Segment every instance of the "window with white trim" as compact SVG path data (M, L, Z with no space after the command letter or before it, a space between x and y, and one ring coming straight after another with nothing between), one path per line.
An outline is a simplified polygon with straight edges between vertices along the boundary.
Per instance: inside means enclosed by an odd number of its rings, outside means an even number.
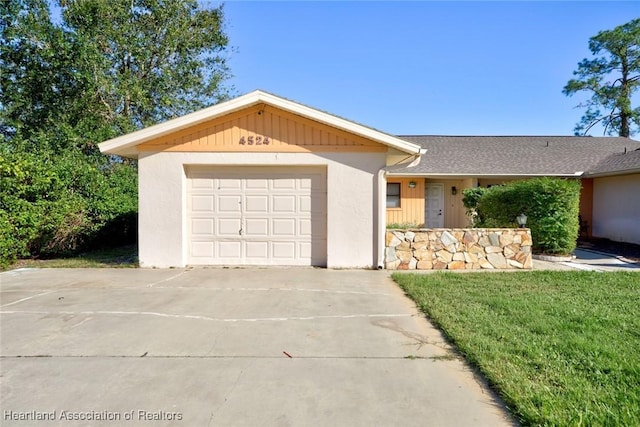
M401 192L401 183L387 183L386 208L400 208Z

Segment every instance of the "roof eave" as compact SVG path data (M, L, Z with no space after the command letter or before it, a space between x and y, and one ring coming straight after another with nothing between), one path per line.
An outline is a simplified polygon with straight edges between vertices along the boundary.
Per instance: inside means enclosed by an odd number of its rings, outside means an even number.
M580 171L572 173L439 173L419 172L413 173L404 171L402 172L396 172L388 171L387 176L406 177L423 177L428 178L433 177L437 178L458 177L472 178L477 177L542 177L547 176L572 178L580 177L584 176L584 172Z
M264 98L264 101L275 106L303 116L332 126L340 129L375 141L410 154L421 154L423 150L421 146L385 133L376 130L330 114L304 105L263 92L260 92Z
M266 103L293 113L375 141L410 154L421 154L421 146L341 118L259 90L256 90L245 95L174 119L100 143L99 148L102 153L107 153L136 158L139 151L135 147L140 144L169 134L260 103Z
M614 176L618 176L625 175L636 174L640 173L640 168L631 168L633 169L629 169L613 171L604 172L588 173L584 177L591 178L605 177Z
M103 142L99 144L99 148L102 153L108 153L127 156L125 153L129 154L138 153L136 146L143 143L207 121L219 116L231 113L250 106L260 103L259 97L260 91L255 91L250 93L219 104L214 105L192 113L179 117Z

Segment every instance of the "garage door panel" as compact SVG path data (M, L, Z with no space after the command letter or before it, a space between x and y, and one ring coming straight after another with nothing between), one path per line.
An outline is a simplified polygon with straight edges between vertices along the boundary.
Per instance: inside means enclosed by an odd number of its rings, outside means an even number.
M241 209L242 199L240 195L222 195L218 197L218 212L227 213L240 213Z
M313 253L312 250L312 246L311 242L300 242L299 245L300 256L304 258L311 258Z
M213 236L214 232L214 220L207 218L197 218L192 220L192 234L195 236Z
M242 180L239 178L226 178L220 179L215 180L217 183L217 190L240 190L242 187Z
M192 256L199 258L203 258L207 259L214 256L214 243L209 241L207 242L192 242L191 247Z
M296 223L295 219L272 219L272 235L275 237L291 237L296 235Z
M312 176L307 178L302 178L298 180L298 184L300 189L307 189L311 191L313 188L313 180Z
M272 188L275 190L295 190L296 188L296 179L294 178L276 178L272 180Z
M218 241L218 257L223 260L227 259L234 260L240 258L242 254L242 242L238 241Z
M298 221L298 226L299 234L302 236L312 236L312 229L313 229L311 220L309 219L302 219Z
M228 237L235 237L240 235L240 231L242 227L240 218L231 219L227 218L218 218L218 235Z
M296 196L290 195L273 195L272 198L272 211L276 213L296 213Z
M190 179L191 183L191 187L194 189L213 189L214 184L213 180L212 180L207 177L194 177Z
M269 209L269 195L245 195L245 209L247 213L268 213Z
M187 170L188 180L187 193L189 251L187 263L191 264L256 265L326 265L326 172L321 168L297 167L223 167L208 169L201 167L196 167Z
M246 254L247 258L251 258L261 260L267 260L269 257L269 241L257 241L255 242L251 241L246 243Z
M296 242L273 242L272 244L273 252L272 256L277 259L281 259L292 260L296 258Z
M250 190L265 190L269 188L269 181L268 179L260 178L247 178L245 181L245 189Z
M298 204L300 212L309 213L311 212L312 208L312 197L310 196L299 196L298 199Z
M214 208L214 196L203 196L193 195L192 198L192 210L195 212L213 212Z
M245 224L245 228L244 232L248 238L249 237L256 236L265 237L269 235L269 218L252 218L250 219L246 219Z

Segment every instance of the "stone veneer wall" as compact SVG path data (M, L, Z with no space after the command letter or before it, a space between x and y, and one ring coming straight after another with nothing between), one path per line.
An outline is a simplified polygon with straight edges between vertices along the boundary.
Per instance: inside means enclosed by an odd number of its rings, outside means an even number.
M427 229L403 230L395 229L386 231L385 269L413 270L448 269L452 270L467 269L532 269L531 240L530 229L481 229Z

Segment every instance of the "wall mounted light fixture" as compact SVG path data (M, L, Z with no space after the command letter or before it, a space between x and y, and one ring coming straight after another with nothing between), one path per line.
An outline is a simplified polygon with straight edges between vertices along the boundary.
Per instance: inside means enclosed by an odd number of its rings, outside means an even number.
M457 194L457 190L456 186L452 186L451 189L451 193L452 195L456 195Z
M410 189L411 187L412 189L416 187L416 182L414 181L410 181L408 185Z
M524 228L526 226L527 220L527 216L523 213L522 213L516 217L516 219L520 227L520 228Z

